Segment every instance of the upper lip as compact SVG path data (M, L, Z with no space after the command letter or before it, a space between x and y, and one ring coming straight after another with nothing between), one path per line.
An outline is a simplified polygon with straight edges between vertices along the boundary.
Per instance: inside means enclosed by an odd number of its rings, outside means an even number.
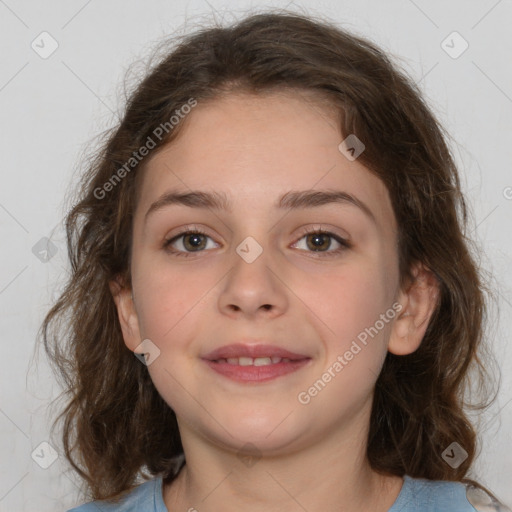
M267 344L247 345L248 344L236 343L238 344L225 345L208 353L202 358L212 361L222 359L244 357L256 358L265 357L274 357L287 358L291 360L297 360L308 359L310 356L292 352L283 348Z

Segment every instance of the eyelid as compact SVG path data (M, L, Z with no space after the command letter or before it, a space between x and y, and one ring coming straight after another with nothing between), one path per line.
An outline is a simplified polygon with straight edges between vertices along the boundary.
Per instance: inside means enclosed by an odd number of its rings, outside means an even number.
M318 232L332 235L347 243L347 245L351 243L350 237L348 233L341 235L343 234L338 233L339 228L330 225L324 224L314 224L299 228L300 238L308 234L316 233Z
M300 236L318 231L331 233L349 242L350 238L348 234L342 235L336 232L337 228L328 224L317 223L312 225L303 226L299 228ZM167 240L189 232L197 232L213 238L213 236L208 228L199 227L197 224L189 224L176 229L170 232L172 233L165 236Z
M176 230L170 232L170 234L166 235L165 240L170 241L183 235L192 232L201 234L209 237L213 239L213 235L206 229L197 225L192 224L186 225L181 227Z

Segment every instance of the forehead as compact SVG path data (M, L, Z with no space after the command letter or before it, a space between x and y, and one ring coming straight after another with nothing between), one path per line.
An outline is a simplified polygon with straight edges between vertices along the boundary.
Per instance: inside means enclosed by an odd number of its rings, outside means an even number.
M151 157L143 173L138 209L138 216L143 215L153 201L166 191L178 189L185 192L189 189L221 192L230 197L234 205L257 208L273 205L278 197L292 190L308 190L323 189L342 190L355 195L369 206L378 220L393 228L394 218L388 192L383 182L356 160L351 162L337 149L343 138L341 134L339 116L334 108L306 94L281 92L262 95L235 94L197 105L187 116L183 128L174 140Z

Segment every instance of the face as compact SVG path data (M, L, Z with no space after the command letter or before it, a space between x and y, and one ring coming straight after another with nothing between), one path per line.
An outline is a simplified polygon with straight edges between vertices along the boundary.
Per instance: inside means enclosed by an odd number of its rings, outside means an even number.
M133 225L132 270L134 309L123 331L126 344L132 351L146 338L161 352L147 368L157 389L176 414L181 429L195 432L221 446L238 447L250 442L272 454L312 442L369 410L373 388L385 358L396 315L398 280L397 228L390 199L384 184L356 160L351 161L337 148L342 140L334 114L298 94L284 93L256 97L242 94L199 105L188 115L184 129L176 140L153 156L145 170ZM301 363L275 363L289 373L276 376L277 370L260 370L268 379L254 380L259 368L252 366L244 378L244 360L235 361L230 376L213 368L216 363L203 359L213 351L231 344L242 344L249 349L265 344L301 355ZM179 201L176 195L200 193Z

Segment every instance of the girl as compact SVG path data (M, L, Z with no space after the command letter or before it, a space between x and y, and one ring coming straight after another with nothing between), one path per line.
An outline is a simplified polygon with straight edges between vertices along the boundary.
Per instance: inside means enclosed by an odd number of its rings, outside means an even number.
M476 453L476 434L465 412L464 390L471 372L483 379L487 374L479 358L485 306L482 281L464 235L466 208L456 169L441 129L415 86L375 45L325 22L287 13L251 15L232 27L205 29L185 38L147 76L130 98L125 115L86 174L79 201L68 215L66 224L72 275L64 292L43 323L44 345L65 380L70 401L64 411L63 445L67 458L86 483L92 501L73 511L283 511L375 512L501 510L497 499L467 477Z

